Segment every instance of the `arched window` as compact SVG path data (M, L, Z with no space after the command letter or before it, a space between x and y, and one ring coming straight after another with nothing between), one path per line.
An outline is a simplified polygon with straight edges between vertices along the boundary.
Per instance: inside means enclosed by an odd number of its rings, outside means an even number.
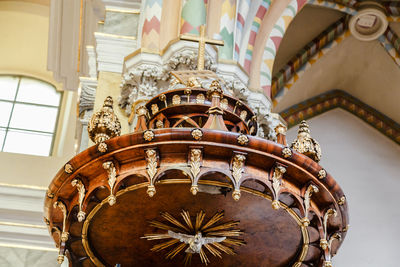
M2 152L8 152L47 156L51 154L52 147L54 140L61 98L61 93L56 91L54 86L46 82L39 80L22 76L12 76L0 75L0 147Z

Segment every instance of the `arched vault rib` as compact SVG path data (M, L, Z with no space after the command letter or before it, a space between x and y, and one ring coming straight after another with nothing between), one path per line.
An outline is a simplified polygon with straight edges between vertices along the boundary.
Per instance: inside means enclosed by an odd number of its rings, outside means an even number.
M331 1L309 0L292 0L275 23L271 32L262 47L256 48L254 49L263 49L262 57L254 57L252 64L251 75L251 84L257 87L261 87L265 94L270 96L271 92L272 78L272 70L276 55L282 39L287 29L294 18L306 4L316 5L337 10L349 14L355 14L356 12L352 5L344 5ZM352 1L345 1L349 4Z
M309 67L344 39L348 35L347 30L347 17L343 17L328 27L328 28L315 38L302 49L280 70L276 73L272 79L271 98L274 102L275 105L296 81Z
M387 116L375 109L349 94L341 90L332 90L301 102L288 108L280 113L282 117L288 124L289 128L297 124L302 120L307 120L326 112L336 108L341 108L346 111L347 111L361 119L395 142L400 145L400 124L396 122Z

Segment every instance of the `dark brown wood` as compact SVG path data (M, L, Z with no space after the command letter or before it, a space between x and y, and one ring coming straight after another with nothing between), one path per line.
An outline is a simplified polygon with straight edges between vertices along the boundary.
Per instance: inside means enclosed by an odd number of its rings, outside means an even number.
M105 141L107 151L100 152L97 146L90 147L73 158L57 174L49 186L45 203L45 216L49 223L49 231L58 245L63 227L63 214L60 209L53 206L56 201L63 201L68 212L64 230L70 234L69 240L61 244L61 254L66 254L74 266L112 266L119 262L124 266L180 266L185 253L181 252L173 260L165 259L165 252L152 252L151 247L158 242L139 238L146 234L158 231L149 226L148 220L160 220L160 212L168 212L178 218L182 209L189 211L193 218L202 209L209 218L216 212L225 211L226 220L240 221L239 228L244 230L245 245L235 248L236 256L223 254L221 259L206 253L211 262L209 266L319 266L338 250L346 235L349 223L347 202L341 189L334 179L317 163L308 157L288 148L284 136L280 134L278 143L251 136L256 133L257 125L252 111L232 97L221 95L210 101L206 99L204 103L196 103L196 96L208 93L200 88L171 90L150 100L141 111L136 132ZM86 188L81 210L86 213L86 221L78 223L79 201L78 189L70 183L78 177ZM331 249L320 247L321 240L334 234L341 234L341 241L334 241ZM104 163L115 168L116 178L115 183L109 183L110 175ZM337 211L337 216L328 217L327 230L322 223L329 210ZM192 262L193 267L201 265L198 254L194 254ZM196 171L191 163L194 159L194 149L198 154ZM116 203L110 207L109 197L116 195ZM180 96L181 102L172 103L173 96ZM223 97L227 99L221 107L220 102ZM318 191L309 196L311 188ZM154 155L152 165L148 155Z

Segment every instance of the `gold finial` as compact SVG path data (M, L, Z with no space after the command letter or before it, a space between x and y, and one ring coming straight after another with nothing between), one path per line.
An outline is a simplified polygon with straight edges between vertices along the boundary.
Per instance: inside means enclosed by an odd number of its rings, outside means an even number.
M303 120L300 125L299 128L297 138L292 142L291 147L293 149L300 153L301 153L313 159L314 161L319 162L321 158L321 149L319 144L316 140L311 137L309 127L305 120Z
M121 134L121 125L118 119L113 110L113 100L111 96L108 96L105 100L103 106L100 111L94 113L90 120L88 124L88 132L90 139L94 142L99 145L99 151L104 152L108 149L104 141L105 141Z
M211 44L220 46L224 46L224 42L220 40L216 40L210 39L207 38L205 32L205 25L201 25L199 33L200 32L199 36L193 35L181 35L180 38L182 40L190 41L199 43L198 54L198 59L197 70L202 71L200 70L204 70L205 47L206 44Z

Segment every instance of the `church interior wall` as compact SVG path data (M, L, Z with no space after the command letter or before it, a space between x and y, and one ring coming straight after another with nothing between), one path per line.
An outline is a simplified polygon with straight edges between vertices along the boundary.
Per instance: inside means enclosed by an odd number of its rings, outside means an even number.
M7 27L0 27L0 36L6 36L2 40L0 54L0 74L9 74L24 75L43 80L48 82L55 86L58 90L62 90L61 85L55 82L50 71L47 70L47 50L49 15L49 6L42 4L25 1L0 1L0 21L2 25L7 25ZM52 156L46 157L0 152L0 169L2 170L1 183L6 184L23 184L46 187L54 175L60 168L74 153L75 131L76 103L76 93L72 92L63 92L63 99L61 105Z
M311 135L320 143L322 151L322 159L320 164L334 176L346 194L350 212L350 228L339 254L334 258L336 266L350 266L354 267L375 266L396 267L398 263L396 256L398 244L395 237L400 235L398 224L400 220L400 212L388 203L400 203L400 196L397 191L400 186L400 181L398 175L400 171L400 147L373 128L351 114L340 109L334 109L308 121L311 131ZM287 134L287 139L290 143L297 134L297 127L292 127Z

